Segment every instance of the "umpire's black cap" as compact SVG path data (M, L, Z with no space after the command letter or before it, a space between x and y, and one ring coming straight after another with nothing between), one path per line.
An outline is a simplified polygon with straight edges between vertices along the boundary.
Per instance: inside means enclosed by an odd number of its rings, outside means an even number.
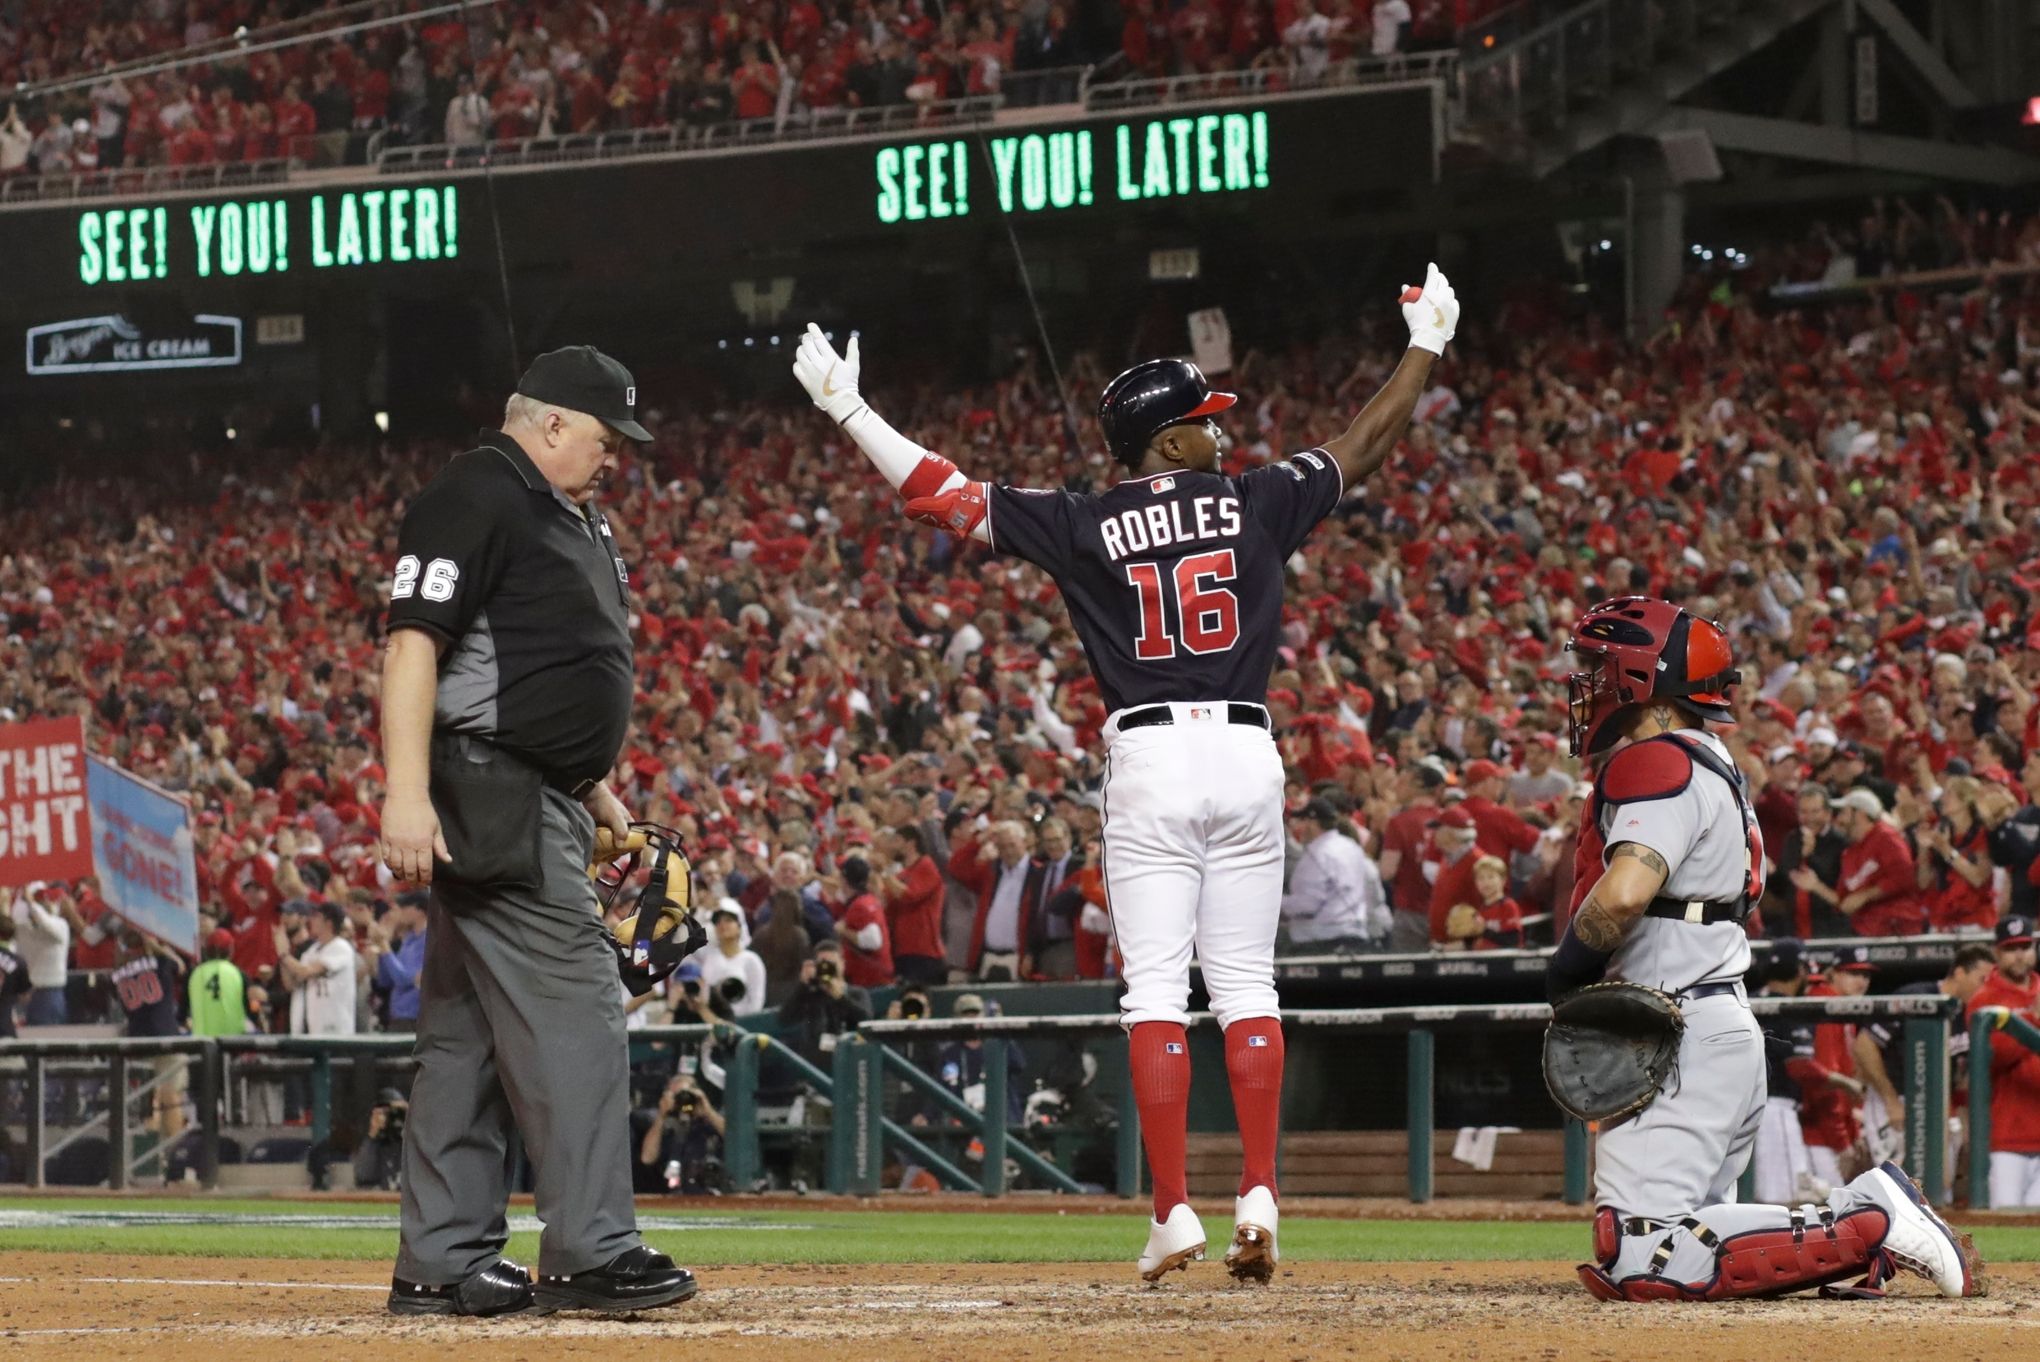
M1107 385L1099 402L1098 417L1109 448L1116 459L1132 466L1153 435L1172 425L1203 418L1236 404L1235 394L1213 391L1197 365L1180 359L1155 359L1138 364L1122 372Z
M533 399L592 416L633 441L649 442L653 437L635 418L637 389L631 373L617 361L591 346L568 346L535 357L517 384L517 393Z

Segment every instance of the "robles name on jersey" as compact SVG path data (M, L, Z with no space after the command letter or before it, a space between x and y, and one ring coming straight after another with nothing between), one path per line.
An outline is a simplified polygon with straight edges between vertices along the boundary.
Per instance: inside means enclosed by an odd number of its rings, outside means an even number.
M1107 555L1116 562L1130 553L1152 552L1192 541L1239 537L1242 530L1240 503L1236 496L1199 495L1185 503L1182 499L1159 501L1125 510L1100 520L1100 532ZM1158 496L1173 490L1173 479L1159 479L1153 489Z

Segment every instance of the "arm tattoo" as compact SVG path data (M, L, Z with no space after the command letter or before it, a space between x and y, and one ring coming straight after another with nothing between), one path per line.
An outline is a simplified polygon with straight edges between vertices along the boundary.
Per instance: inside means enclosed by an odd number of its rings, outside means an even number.
M1595 951L1605 953L1613 951L1620 945L1629 923L1619 918L1616 913L1590 892L1573 919L1573 931L1582 944Z
M1652 849L1634 842L1624 842L1617 845L1610 854L1610 860L1626 857L1631 857L1637 859L1660 876L1668 879L1669 867L1663 858Z

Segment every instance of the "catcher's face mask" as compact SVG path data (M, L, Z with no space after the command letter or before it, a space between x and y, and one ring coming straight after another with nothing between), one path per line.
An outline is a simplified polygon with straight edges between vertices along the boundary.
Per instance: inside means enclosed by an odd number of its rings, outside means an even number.
M640 969L650 964L652 946L669 900L676 900L683 910L691 905L691 866L679 835L671 828L649 822L634 822L623 850L612 859L596 865L595 878L605 917L611 915L641 868L644 872L643 883L636 893L634 914L636 923L629 947L629 964Z

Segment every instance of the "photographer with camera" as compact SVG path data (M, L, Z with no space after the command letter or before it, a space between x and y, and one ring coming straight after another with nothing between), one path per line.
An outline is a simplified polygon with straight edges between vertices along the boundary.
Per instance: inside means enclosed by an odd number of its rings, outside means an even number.
M849 984L844 976L841 946L834 940L822 940L815 945L812 959L802 967L799 987L778 1011L782 1038L811 1063L827 1070L838 1037L871 1017L871 1003L867 990Z
M403 1143L409 1103L398 1089L387 1088L380 1091L376 1105L370 1111L366 1132L355 1148L352 1160L356 1190L396 1190L401 1184ZM330 1190L329 1169L336 1160L334 1145L344 1148L344 1134L336 1134L334 1138L314 1144L308 1153L307 1162L314 1192Z
M741 915L731 906L718 906L711 915L711 943L694 957L700 968L703 991L711 995L719 995L729 1000L731 1017L739 1017L762 1011L765 1005L767 974L763 960L743 944ZM726 987L734 981L736 988Z
M646 1131L639 1149L639 1162L648 1167L663 1166L662 1182L668 1193L694 1195L718 1193L722 1190L724 1119L691 1075L679 1072L668 1082L658 1105L657 1116Z

